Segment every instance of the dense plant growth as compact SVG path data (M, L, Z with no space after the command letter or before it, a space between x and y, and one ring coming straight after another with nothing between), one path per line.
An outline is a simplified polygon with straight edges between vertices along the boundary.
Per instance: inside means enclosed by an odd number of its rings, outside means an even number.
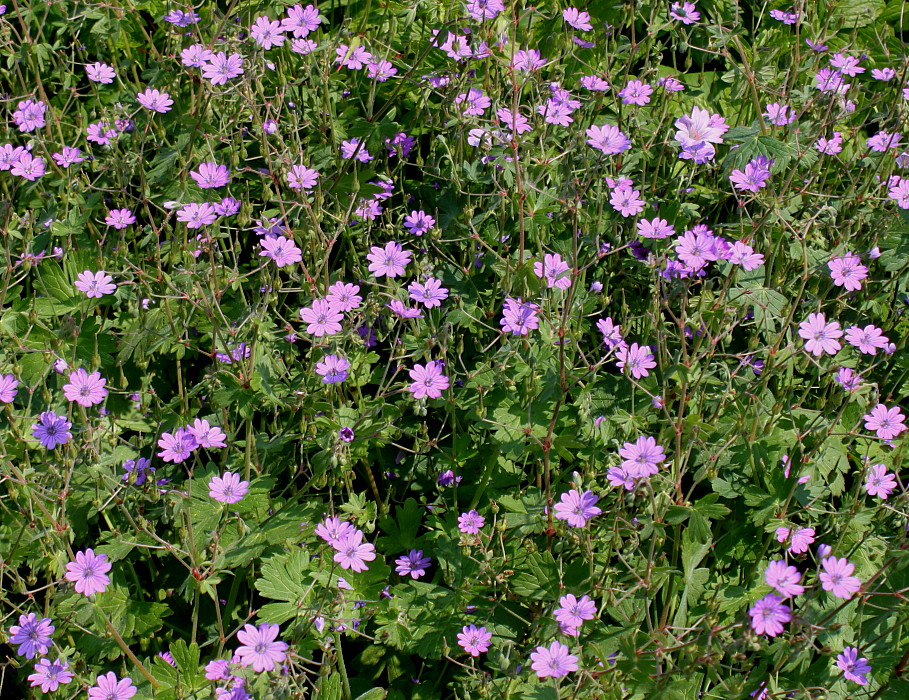
M0 220L6 261L0 293L0 611L0 687L16 696L108 699L449 698L909 698L909 507L905 469L909 279L909 91L904 2L596 1L586 6L372 0L305 5L238 1L181 6L150 0L12 2L0 14L4 132L0 146Z

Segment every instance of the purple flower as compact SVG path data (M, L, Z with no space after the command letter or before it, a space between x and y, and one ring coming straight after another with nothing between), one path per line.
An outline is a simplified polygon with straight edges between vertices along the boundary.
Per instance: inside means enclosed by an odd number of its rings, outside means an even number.
M163 433L157 443L163 450L156 454L166 462L181 463L187 459L198 446L192 433L182 428L178 428L172 433Z
M573 489L561 495L560 502L554 505L555 518L567 521L568 526L580 528L585 527L588 520L602 513L601 509L595 505L598 501L598 496L592 492L588 490L582 494Z
M412 308L406 307L399 299L394 299L386 306L390 309L400 318L422 318L423 316L422 311L418 308Z
M877 437L883 440L891 440L907 429L904 423L905 417L898 406L893 407L888 409L885 404L877 404L871 412L863 416L865 422L864 427L868 430L874 430Z
M128 226L135 223L136 219L131 210L125 208L121 209L111 209L105 219L106 224L113 227L118 230L124 229Z
M866 675L873 670L866 657L859 658L859 653L857 648L853 647L846 647L843 652L837 656L836 665L839 669L843 671L844 678L863 686L869 684Z
M571 277L571 268L569 264L562 259L560 255L556 254L545 254L543 262L534 262L534 274L538 277L546 280L547 287L550 288L566 289L570 287L572 282Z
M443 487L447 487L461 482L462 478L461 476L456 476L453 470L445 470L437 477L437 483Z
M835 355L841 348L840 342L836 339L842 337L843 333L838 322L834 321L827 324L824 314L819 313L811 313L807 320L800 323L799 330L799 336L806 340L805 350L812 353L817 357L825 353Z
M537 49L523 50L517 50L513 56L511 65L516 70L524 72L531 72L540 68L548 62L541 57L540 53Z
M362 146L359 139L355 138L346 141L342 141L341 148L341 156L346 159L354 158L358 161L364 163L373 160L373 156L371 156L366 148Z
M589 596L585 595L579 599L571 594L567 594L559 599L559 608L555 610L554 617L559 623L572 628L578 628L582 625L584 621L593 619L596 615L596 604L591 600Z
M610 201L611 206L624 217L634 216L642 212L647 203L639 198L641 192L627 185L622 185L612 190Z
M412 211L404 220L404 227L413 235L420 236L432 229L435 225L437 221L422 210L417 211Z
M17 393L18 381L13 374L0 376L0 403L12 403Z
M372 55L362 45L352 49L345 44L341 44L335 50L336 56L335 63L339 63L344 67L354 70L361 70L365 64L372 60Z
M771 174L770 169L773 161L760 156L749 162L746 166L744 171L736 169L732 173L729 178L735 188L751 192L758 192L761 188L765 187Z
M93 272L86 270L79 274L74 285L77 289L86 293L87 298L100 298L105 295L114 293L116 286L113 282L113 278L104 271Z
M640 436L635 443L626 442L619 452L624 459L621 466L631 477L641 478L656 474L659 470L659 464L665 460L664 448L656 443L655 439L650 436Z
M422 304L427 308L432 308L440 306L442 301L448 298L448 289L441 286L441 281L437 279L430 277L424 283L414 282L407 287L410 298Z
M860 257L849 252L845 255L834 259L827 263L830 270L830 275L835 285L844 287L847 291L856 291L862 288L861 281L868 277L868 268L861 264Z
M649 85L639 80L635 79L629 81L623 89L617 93L622 99L623 104L631 104L639 106L643 106L647 104L651 101L650 96L653 92L653 88Z
M834 597L849 600L853 594L859 591L861 587L861 579L852 575L855 568L846 558L827 557L821 560L823 571L818 575L823 589L832 592Z
M281 25L285 32L291 32L295 38L304 38L311 32L317 29L322 20L318 13L317 8L311 4L304 8L298 4L293 7L287 9L287 17L282 20Z
M140 457L138 460L126 460L123 465L123 468L126 473L122 476L122 481L129 481L129 474L135 474L135 485L140 486L146 482L147 478L147 472L152 472L156 471L155 467L150 466L152 460Z
M616 127L605 123L602 127L598 126L592 126L586 129L587 140L587 144L601 151L606 155L617 155L631 148L630 140Z
M675 234L675 230L673 226L669 224L667 220L659 218L655 218L651 220L639 220L636 225L639 235L646 238L655 239L662 239Z
M338 550L340 541L346 536L355 532L357 530L349 522L343 521L335 517L328 517L316 527L314 533L325 541L334 548Z
M354 440L355 434L352 428L344 426L339 431L339 438L342 442L349 443Z
M87 407L97 404L102 403L108 394L108 390L104 388L107 380L102 378L100 372L94 372L89 375L84 369L80 368L69 375L69 383L62 387L66 399L77 403L82 406Z
M578 670L578 657L570 654L568 646L554 640L549 647L539 646L531 654L532 668L540 679L548 677L561 678L570 672Z
M191 434L195 441L197 447L202 447L208 449L216 447L226 447L226 436L220 427L211 425L208 420L199 419L195 419L192 425L187 427L187 431Z
M623 341L620 325L615 325L611 317L598 320L596 324L597 328L602 333L605 347L613 348L619 346Z
M319 172L302 165L293 165L286 176L288 183L288 188L296 190L308 190L314 188L318 182Z
M38 423L32 425L32 435L39 440L40 444L47 449L54 449L58 445L66 445L73 436L69 431L72 426L63 416L57 416L53 411L47 411L40 414Z
M262 623L258 628L248 623L237 634L237 639L241 644L235 652L239 659L239 663L244 666L252 666L253 670L258 673L274 670L276 665L284 662L288 646L285 642L275 641L280 631L278 624Z
M82 156L81 149L68 146L64 146L61 153L53 153L52 157L59 167L66 169L72 164L85 161L86 157ZM0 170L5 169L2 165L2 156L0 156Z
M890 149L897 149L901 147L900 141L902 135L898 133L891 134L887 132L881 131L866 140L866 146L870 149L876 152L885 152Z
M177 220L186 223L187 229L197 229L213 223L217 220L217 213L213 204L207 202L205 203L190 203L185 205L177 213Z
M230 472L226 472L220 477L214 475L208 483L209 491L209 496L215 500L227 504L235 504L242 500L249 490L249 482L241 479L238 474Z
M104 63L96 62L96 63L86 65L86 73L89 80L104 84L111 84L116 73L112 67Z
M228 80L242 75L244 71L243 66L243 59L241 55L232 53L229 57L222 51L211 55L202 65L203 73L203 77L208 80L214 85L219 85L226 84Z
M71 682L73 678L73 673L69 671L69 664L67 660L58 657L53 663L47 658L43 658L38 660L35 665L35 671L27 677L31 683L31 687L41 686L42 692L47 693L56 691L60 684L67 684Z
M450 387L449 378L443 374L442 362L437 361L430 361L424 366L416 363L409 373L412 382L408 389L417 400L426 397L433 399L441 397L442 391Z
M485 524L485 518L479 514L475 509L469 511L458 516L458 526L460 531L465 534L476 535Z
M410 262L411 252L404 250L400 244L390 240L384 247L372 246L367 258L370 262L368 269L377 277L387 276L392 278L403 274L406 266Z
M161 113L165 113L171 110L174 103L167 92L162 92L156 89L149 88L144 91L137 94L137 100L141 106L151 111Z
M649 370L657 366L653 355L647 346L639 346L638 343L634 343L630 346L624 345L620 346L616 354L617 360L617 366L621 369L629 371L635 379L639 379L643 377L649 376Z
M856 326L852 326L847 329L845 334L845 338L848 343L859 349L861 353L866 354L875 355L878 348L886 348L889 342L889 338L883 335L881 329L869 324L863 328Z
M796 120L796 113L790 106L774 102L766 105L765 110L761 115L772 124L776 126L785 126Z
M339 281L329 287L325 299L331 303L337 311L346 312L359 308L361 304L362 298L358 294L360 288L358 285L346 283Z
M809 547L815 540L815 532L813 528L801 528L794 530L784 527L778 527L775 532L777 541L784 544L788 539L791 541L787 551L794 554L800 554L808 551Z
M119 681L117 677L113 672L109 672L105 675L98 675L96 681L96 685L88 689L88 696L89 700L128 700L134 696L138 689L132 684L132 680L128 676Z
M504 331L517 335L528 335L530 330L538 329L539 321L537 314L539 306L535 304L517 299L506 298L503 311L503 317L500 321Z
M363 543L363 532L355 529L353 532L342 536L334 546L337 550L333 559L345 570L349 569L355 572L367 571L368 567L365 562L372 561L376 558L375 549L371 543Z
M844 390L851 392L855 391L862 386L861 376L855 373L851 368L840 367L834 379L842 386Z
M583 76L580 81L582 87L591 91L605 91L609 89L610 85L607 81L595 75L588 76Z
M110 578L106 575L112 567L105 554L95 555L93 549L88 549L76 553L75 560L67 563L65 579L75 583L75 591L89 597L94 593L104 592L110 583Z
M323 378L321 383L325 384L340 383L345 381L349 375L350 362L347 359L334 354L329 354L316 364L316 373Z
M250 35L257 44L266 51L273 47L283 45L285 40L284 33L285 30L281 22L276 20L271 20L266 16L260 16L256 20L250 30Z
M19 655L29 659L46 654L51 645L51 637L56 628L51 623L51 618L46 617L39 619L35 613L19 615L19 624L9 627L9 643L21 645L15 652Z
M45 114L48 106L42 101L23 100L18 103L17 108L11 115L13 121L22 133L29 133L46 125Z
M328 335L333 335L341 331L343 315L328 299L318 299L313 302L312 306L300 309L299 313L303 321L308 324L306 332L319 338Z
M723 143L723 135L729 128L722 116L716 113L712 114L704 109L694 106L690 115L684 115L675 121L676 128L675 139L684 148L697 145Z
M882 464L874 464L868 468L864 488L868 494L886 500L897 485L895 474L887 472L886 466Z
M402 556L395 560L396 568L396 573L401 576L410 575L412 579L417 579L425 575L426 569L431 563L431 558L423 556L423 550L412 550L406 555Z
M492 637L492 634L487 631L485 627L476 628L475 624L463 627L461 632L457 634L458 643L464 650L472 656L477 657L482 653L488 651Z
M772 18L782 22L787 25L791 25L797 22L800 14L796 12L787 12L775 9L770 11L769 14Z
M190 171L190 175L200 188L205 189L218 188L227 185L230 181L230 171L226 166L217 164L213 162L204 162L199 165L197 171Z
M690 25L700 20L701 15L696 10L696 5L686 0L683 2L675 2L671 5L669 14L671 18L681 22L686 25Z
M10 170L11 174L28 180L33 181L45 174L45 162L42 158L33 156L27 152L23 152L18 159L12 166Z
M279 269L280 268L302 261L302 252L291 239L281 236L275 236L271 235L265 237L261 243L263 249L259 255L271 258Z
M741 241L735 241L732 245L728 259L732 264L740 266L747 271L753 270L764 264L764 256L754 252L753 248Z
M783 599L773 594L768 594L756 603L748 612L752 619L751 623L752 627L757 634L766 634L770 637L774 637L780 634L784 630L783 624L791 620L791 609L782 603Z
M775 560L770 562L765 570L764 576L766 583L777 591L785 598L800 595L805 591L804 586L800 585L801 574L796 567L789 565L784 560Z
M829 139L822 137L815 142L814 146L820 153L828 155L834 155L842 151L843 138L841 132L833 132L833 136Z

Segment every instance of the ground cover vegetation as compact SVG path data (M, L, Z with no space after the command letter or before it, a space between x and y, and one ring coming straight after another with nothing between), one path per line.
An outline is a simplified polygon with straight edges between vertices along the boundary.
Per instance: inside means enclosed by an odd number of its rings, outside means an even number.
M310 5L242 0L185 6L152 0L7 2L0 9L0 191L4 262L0 290L0 643L0 688L11 697L146 699L614 698L903 699L909 696L909 515L905 463L909 321L909 90L904 1L597 1L587 4L368 0Z

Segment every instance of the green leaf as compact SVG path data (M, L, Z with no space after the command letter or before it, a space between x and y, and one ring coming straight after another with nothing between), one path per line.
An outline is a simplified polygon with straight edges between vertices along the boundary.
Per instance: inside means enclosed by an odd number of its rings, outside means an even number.
M511 584L513 591L520 596L533 599L557 599L559 592L559 569L551 553L547 552L535 552L530 554L520 567L519 573L512 579Z
M256 589L264 596L271 599L289 602L298 602L306 595L307 589L302 582L304 572L309 571L309 552L305 550L298 550L293 553L272 557L263 564L260 577L255 582Z
M382 700L386 697L387 691L381 688L373 688L358 696L354 700Z

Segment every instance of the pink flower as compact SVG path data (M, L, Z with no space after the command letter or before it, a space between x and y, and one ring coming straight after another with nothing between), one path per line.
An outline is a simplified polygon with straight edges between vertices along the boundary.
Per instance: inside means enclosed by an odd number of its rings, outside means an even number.
M108 562L105 554L96 555L92 548L76 553L74 561L69 562L66 566L67 573L65 575L66 580L74 582L76 592L87 596L105 591L110 582L110 578L106 575L113 566Z
M828 263L831 276L835 285L844 287L847 291L856 291L861 289L861 280L864 280L868 275L868 268L860 263L860 257L851 253L847 253L846 255L832 260Z
M621 466L630 477L641 478L656 474L659 470L659 464L665 460L664 448L656 443L655 439L650 436L640 436L635 443L626 442L619 452L624 460Z
M190 175L201 189L218 188L227 185L230 181L230 171L226 166L217 164L213 162L204 162L199 165L197 171L190 171Z
M348 522L339 519L335 517L328 517L316 527L314 533L325 541L335 549L339 549L339 544L346 536L356 532L356 528Z
M568 526L580 528L585 527L588 520L602 513L601 509L595 505L598 501L598 496L588 490L582 494L573 489L560 495L561 501L554 506L555 518L567 521Z
M548 288L566 289L570 287L572 282L571 277L571 267L557 254L545 254L543 262L534 262L534 274L540 278L545 278Z
M104 63L97 62L97 63L86 65L86 73L88 78L92 81L104 84L111 84L116 73L112 67Z
M596 615L596 604L589 596L585 595L578 599L572 594L567 594L559 599L559 608L555 610L554 615L556 620L567 627L578 628L587 620L592 620Z
M167 92L162 92L156 89L149 88L144 91L137 94L137 100L141 106L151 111L161 113L165 113L171 110L174 103Z
M778 542L783 543L790 539L788 551L794 554L800 554L808 551L809 547L815 540L815 531L811 528L801 528L793 531L789 528L783 527L776 528L776 538Z
M284 267L302 261L302 252L291 239L281 236L266 236L261 243L263 249L260 253L260 256L268 257L272 259L278 268Z
M463 627L461 632L457 634L458 644L468 653L477 658L481 653L488 651L492 635L483 627L478 628L474 625L470 625Z
M634 216L642 212L647 204L644 200L639 199L640 194L640 190L635 190L628 186L623 185L613 190L611 194L610 205L624 217Z
M882 464L876 464L869 467L866 477L865 489L868 494L886 500L897 485L895 474L887 472L886 466Z
M638 343L634 343L630 346L621 346L616 354L618 367L631 373L635 379L639 379L650 375L648 370L657 366L653 355L647 346L639 346Z
M606 155L617 155L631 148L631 144L628 138L616 127L605 123L602 127L598 126L591 126L585 131L588 138L586 143L591 146L601 151Z
M834 321L828 324L823 313L811 313L806 321L801 322L799 329L799 336L806 340L805 350L817 356L825 353L834 355L840 350L841 345L836 339L842 337L843 333L840 329L839 323Z
M285 30L280 21L276 20L271 20L266 16L261 16L256 19L250 31L250 35L257 44L266 51L273 47L283 45L285 40L284 33Z
M244 73L242 56L238 54L231 54L229 57L222 51L212 55L202 65L204 78L211 81L212 85L219 85L226 84L228 80L239 76Z
M121 209L111 209L105 219L106 224L114 227L115 229L120 230L124 229L128 226L135 223L136 219L131 210L125 208Z
M886 348L889 338L883 335L881 330L873 325L868 325L863 329L857 326L852 326L847 329L845 334L845 338L848 343L859 349L860 353L875 355L878 348Z
M102 378L100 372L95 372L88 374L85 370L80 368L70 374L68 384L63 385L62 389L67 400L75 402L84 407L88 407L102 403L108 394L108 390L104 388L107 380Z
M127 677L119 680L113 672L109 672L105 675L98 675L96 679L97 685L88 689L88 696L89 700L128 700L134 696L138 690L133 684L131 678Z
M343 315L328 299L318 299L313 302L312 306L300 309L299 313L303 321L308 324L306 332L319 338L328 335L333 335L341 331Z
M823 571L818 575L824 590L832 592L835 597L848 600L861 588L861 580L853 575L855 567L844 558L828 557L822 560Z
M776 636L783 632L783 624L791 620L791 609L782 603L782 598L773 594L769 594L755 603L749 611L752 627L757 634L766 634L770 637Z
M472 510L461 514L458 518L459 530L463 533L473 535L477 535L485 523L485 518L479 514L476 510Z
M653 87L637 79L629 81L625 87L617 95L622 98L623 104L631 104L640 106L644 106L650 102L650 96L653 92Z
M868 430L874 430L877 437L883 440L891 440L907 429L904 423L905 417L897 405L889 409L883 404L877 404L871 412L863 416L865 422L864 427Z
M697 144L710 143L718 144L723 142L722 136L729 128L723 117L718 114L713 114L702 108L694 106L690 115L684 115L675 121L676 130L675 139L684 148Z
M231 472L225 472L222 477L217 476L213 476L208 483L210 497L222 503L229 504L235 504L242 500L249 490L249 482L241 479L239 475Z
M406 266L410 261L411 252L404 250L400 244L390 240L383 248L372 246L366 260L370 261L368 268L377 277L387 276L392 278L403 274Z
M329 287L325 299L333 304L336 310L342 312L347 312L359 308L363 298L357 294L361 290L358 285L346 283L339 281Z
M853 647L845 647L843 653L837 656L836 665L843 673L844 678L862 686L867 685L868 681L866 674L870 673L872 668L865 657L859 658L859 652L857 648Z
M313 188L317 185L319 172L302 165L294 165L288 173L286 177L289 189L302 190L308 190Z
M554 640L549 647L539 646L530 656L532 662L532 668L539 678L551 677L556 678L561 678L570 672L578 670L578 657L570 654L568 646Z
M241 646L237 648L236 654L239 658L239 663L244 666L252 666L253 670L258 673L274 670L277 665L284 662L288 646L285 642L275 641L280 631L278 624L263 623L258 628L248 623L237 634L237 639L241 642Z
M777 591L785 598L800 595L805 591L804 586L800 585L801 574L796 567L789 565L784 560L775 560L770 562L765 570L765 579L766 583Z
M367 571L368 567L365 562L372 561L376 558L373 544L363 543L363 533L358 529L353 532L343 536L334 547L338 550L334 556L334 560L345 570L349 569L355 572Z
M156 454L166 462L181 463L187 459L198 446L194 437L191 433L183 428L178 428L172 433L163 433L157 442L158 446L162 448L161 452Z
M449 388L449 379L442 372L442 363L437 361L430 361L424 366L417 363L408 373L413 382L408 389L418 400L425 397L432 398L440 398L443 390Z
M77 289L86 293L87 298L100 298L106 295L114 293L117 287L113 282L113 278L103 271L93 272L87 270L77 275L77 279L74 285Z

